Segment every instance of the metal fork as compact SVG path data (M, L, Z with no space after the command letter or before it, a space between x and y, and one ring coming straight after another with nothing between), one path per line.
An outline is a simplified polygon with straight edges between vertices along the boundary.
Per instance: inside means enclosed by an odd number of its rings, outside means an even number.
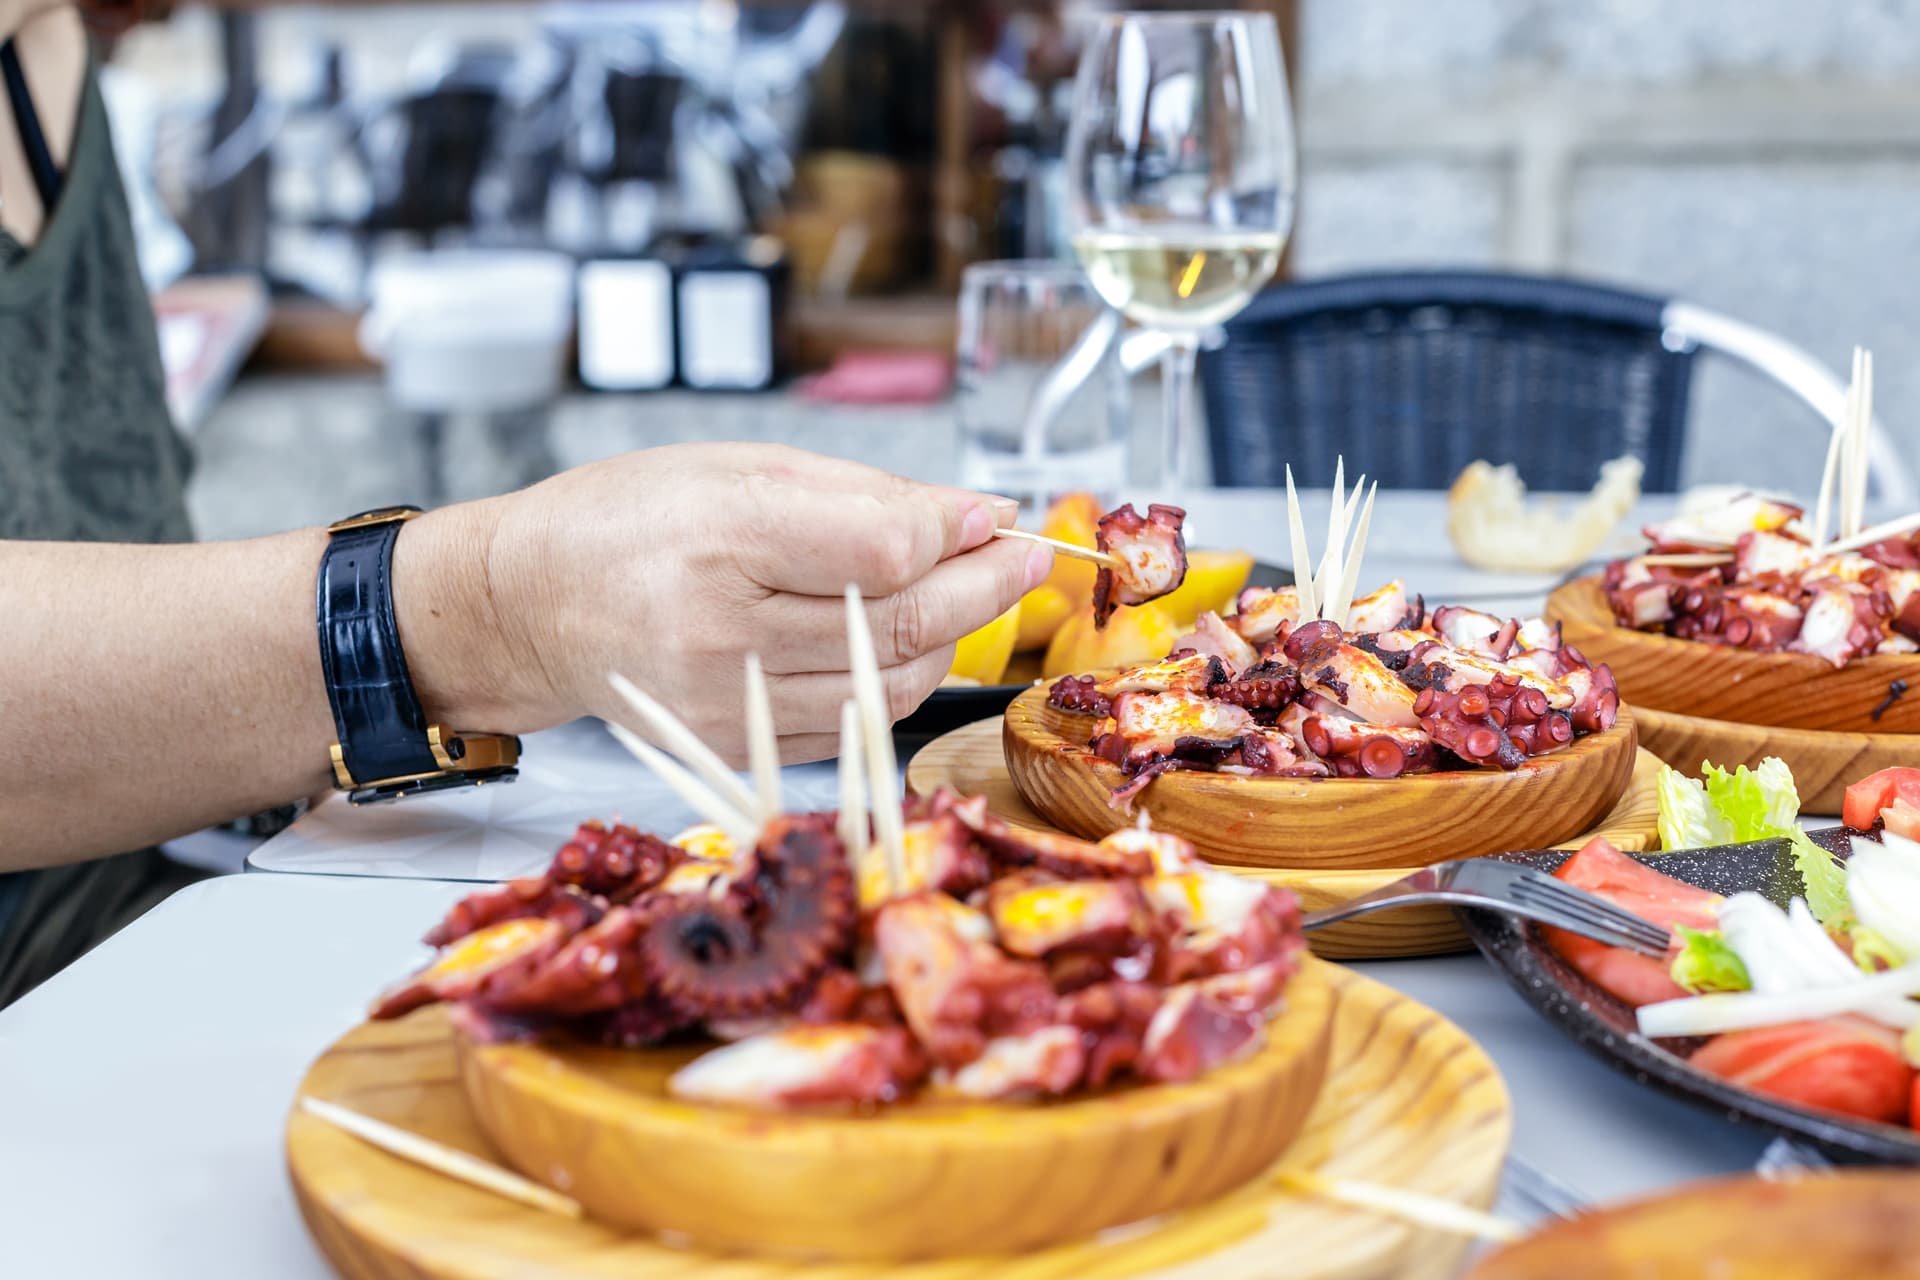
M1402 906L1434 903L1485 909L1538 922L1653 957L1665 956L1669 945L1668 931L1599 897L1539 871L1494 858L1470 858L1434 864L1396 882L1342 904L1308 914L1301 923L1307 931L1372 912Z

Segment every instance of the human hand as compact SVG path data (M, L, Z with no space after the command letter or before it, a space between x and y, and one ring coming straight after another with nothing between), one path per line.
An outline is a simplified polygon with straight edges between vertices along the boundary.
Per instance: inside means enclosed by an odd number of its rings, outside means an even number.
M743 662L752 651L764 661L783 759L818 759L837 751L840 704L851 695L843 594L850 582L865 595L892 716L903 717L933 690L951 666L954 641L1000 614L1046 576L1053 554L1044 547L991 538L995 525L1011 525L1017 508L1010 500L913 482L867 467L772 444L679 445L633 453L570 471L517 494L443 511L414 522L396 550L396 598L413 595L400 553L414 537L422 560L478 560L470 585L422 589L487 638L448 664L441 645L415 678L432 713L461 727L521 732L586 714L631 721L606 679L618 670L669 706L726 759L744 762ZM403 636L419 611L417 599L403 606ZM442 614L416 624L440 628Z

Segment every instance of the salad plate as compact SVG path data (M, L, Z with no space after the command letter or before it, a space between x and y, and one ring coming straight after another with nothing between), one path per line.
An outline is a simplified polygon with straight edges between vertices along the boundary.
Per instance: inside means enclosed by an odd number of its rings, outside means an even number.
M1688 1064L1697 1042L1651 1040L1638 1032L1634 1009L1581 975L1535 928L1489 913L1467 910L1459 913L1470 938L1527 1003L1555 1026L1614 1067L1671 1094L1741 1121L1809 1143L1843 1161L1920 1165L1920 1133L1897 1126L1857 1120L1804 1107L1742 1087ZM1788 839L1772 839L1655 854L1624 855L1667 876L1724 896L1751 890L1781 907L1805 891ZM1499 855L1550 873L1575 855L1560 849ZM1822 850L1845 856L1851 833L1844 827L1808 832L1808 839Z

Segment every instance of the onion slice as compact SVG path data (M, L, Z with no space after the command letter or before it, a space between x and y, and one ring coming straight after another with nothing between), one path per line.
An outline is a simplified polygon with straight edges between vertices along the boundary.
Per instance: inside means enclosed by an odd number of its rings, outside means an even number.
M1920 995L1920 962L1867 977L1849 985L1770 993L1756 992L1716 994L1659 1002L1640 1007L1637 1016L1640 1033L1655 1038L1699 1036L1861 1012L1903 1030L1920 1022L1920 1004L1902 1008L1887 998Z

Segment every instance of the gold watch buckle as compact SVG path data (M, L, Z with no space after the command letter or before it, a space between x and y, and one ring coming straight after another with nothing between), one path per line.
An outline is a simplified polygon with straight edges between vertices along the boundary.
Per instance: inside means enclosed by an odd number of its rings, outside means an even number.
M369 781L356 781L347 769L341 745L337 741L329 747L333 770L339 789L358 790L398 785L451 774L488 772L517 766L520 755L520 740L512 735L448 730L444 725L434 724L426 730L429 746L438 767L436 771Z
M420 509L408 506L393 506L375 509L339 520L328 526L328 533L335 534L361 528L408 521L424 514Z

